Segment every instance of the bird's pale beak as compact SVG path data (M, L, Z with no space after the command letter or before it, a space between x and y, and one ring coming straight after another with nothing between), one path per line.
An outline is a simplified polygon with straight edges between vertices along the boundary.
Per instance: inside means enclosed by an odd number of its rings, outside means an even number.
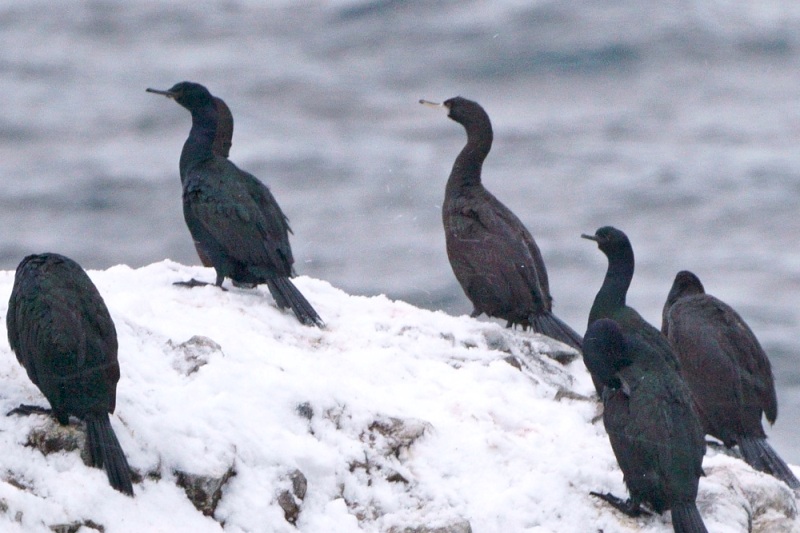
M581 237L585 239L591 240L597 242L598 240L597 236L593 235L583 234L581 234Z
M177 97L177 94L169 91L167 90L160 90L151 88L147 88L146 91L147 92L163 95L169 98L173 99Z
M420 99L419 102L421 104L430 107L443 107L443 104L441 103L432 102L424 99Z

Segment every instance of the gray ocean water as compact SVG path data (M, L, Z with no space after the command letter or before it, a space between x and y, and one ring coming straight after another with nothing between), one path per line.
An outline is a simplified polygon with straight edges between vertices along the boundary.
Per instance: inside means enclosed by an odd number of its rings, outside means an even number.
M627 301L655 324L676 271L690 268L702 278L708 291L735 306L755 330L773 360L780 402L779 420L769 434L787 460L800 464L800 241L800 4L793 0L689 0L652 3L635 0L274 1L232 0L219 2L6 0L0 7L0 184L0 269L13 269L26 253L57 250L91 269L123 263L136 267L167 258L189 264L198 263L182 217L177 160L190 125L190 114L169 100L145 93L145 87L167 88L181 80L199 81L228 102L236 121L231 159L268 183L291 221L298 273L324 279L354 294L384 294L428 308L461 315L471 310L446 261L440 211L446 177L466 135L442 113L417 105L418 98L441 100L458 94L481 102L492 118L496 141L484 168L484 184L525 222L537 240L547 263L557 314L582 333L589 308L605 272L605 257L579 234L610 223L626 231L634 245L638 268Z

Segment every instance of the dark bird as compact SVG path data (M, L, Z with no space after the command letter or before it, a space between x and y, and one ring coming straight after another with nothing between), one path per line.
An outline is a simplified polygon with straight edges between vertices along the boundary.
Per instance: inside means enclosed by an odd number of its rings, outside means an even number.
M761 421L763 413L771 424L777 417L777 397L770 361L752 331L738 313L726 303L706 293L700 279L692 272L682 271L677 274L663 309L662 320L662 331L667 337L680 361L682 375L693 394L705 432L720 440L728 447L738 445L745 461L757 470L770 474L784 481L793 489L800 488L800 482L790 469L768 443Z
M481 184L482 165L491 148L493 137L492 127L488 115L479 104L461 97L447 99L442 105L448 110L448 117L462 125L467 132L467 143L456 158L446 186L442 212L448 258L455 275L474 308L471 316L476 317L482 314L507 320L507 327L518 325L549 336L580 350L582 340L580 335L553 314L547 273L540 251L531 234L514 214Z
M704 434L688 388L673 368L665 363L661 354L650 345L638 338L626 335L615 321L603 318L592 322L584 337L583 349L584 362L595 379L603 384L604 423L611 445L631 497L626 501L609 493L590 493L601 498L629 516L643 515L642 503L658 513L670 510L675 533L702 533L707 531L696 505L699 477L703 475L702 462L705 451Z
M280 309L290 308L302 324L322 327L324 323L310 304L291 281L294 262L288 236L291 231L287 219L268 188L251 174L241 170L224 156L215 153L214 147L219 131L219 113L214 98L204 86L190 82L181 82L166 90L146 89L151 92L168 96L192 113L192 128L182 150L179 167L183 190L184 217L193 238L216 271L215 285L221 288L225 277L230 278L235 285L252 287L265 282ZM205 285L195 280L178 283L190 286Z
M47 398L53 415L60 424L67 426L70 414L86 422L88 450L91 464L106 471L111 486L124 494L133 495L130 470L125 456L109 420L109 414L115 411L116 386L120 376L117 351L118 347L115 327L104 301L91 280L79 265L70 259L56 253L26 256L17 268L6 319L9 344L31 380ZM8 414L23 414L48 411L32 406L22 406Z
M214 100L217 111L217 128L216 133L212 147L212 151L215 155L228 158L230 149L232 145L232 139L234 123L231 111L225 102L220 98L214 96ZM211 260L206 256L201 244L197 241L194 241L196 250L203 266L209 268L213 267Z
M213 153L222 157L228 158L232 142L232 137L234 129L234 122L231 111L225 102L220 97L213 97L217 113L217 127L212 149Z
M600 318L609 318L617 322L626 336L637 337L653 347L675 370L679 370L679 363L667 339L659 330L644 319L637 311L626 304L626 298L634 273L634 256L631 244L625 233L611 226L606 226L598 229L594 235L581 234L582 237L596 242L600 250L608 257L608 268L602 285L595 298L589 314L588 326Z

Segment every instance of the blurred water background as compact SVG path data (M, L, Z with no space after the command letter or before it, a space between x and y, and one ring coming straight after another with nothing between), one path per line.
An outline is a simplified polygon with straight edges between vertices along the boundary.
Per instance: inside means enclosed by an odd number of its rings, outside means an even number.
M484 168L484 183L524 221L543 249L557 314L581 332L607 264L602 253L578 235L611 223L627 232L634 246L638 265L628 301L658 327L662 305L677 270L693 269L709 291L733 305L750 323L771 356L779 388L780 416L770 433L776 448L790 461L800 464L800 241L800 4L793 0L668 0L656 3L633 0L272 1L232 0L218 2L6 0L0 7L0 183L0 269L13 269L27 252L59 251L96 270L123 263L136 267L167 258L190 264L198 263L182 215L178 157L191 123L189 114L173 102L144 92L146 87L167 88L181 80L199 81L228 102L236 119L231 159L269 184L291 221L298 273L320 278L354 294L385 295L458 315L472 310L451 272L445 252L440 207L451 164L466 139L462 128L440 112L417 105L418 98L440 100L460 94L482 103L493 120L496 141Z

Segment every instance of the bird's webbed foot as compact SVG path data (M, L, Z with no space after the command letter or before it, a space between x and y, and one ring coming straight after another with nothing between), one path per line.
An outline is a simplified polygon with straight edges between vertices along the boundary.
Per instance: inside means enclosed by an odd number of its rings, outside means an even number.
M191 288L210 285L210 283L197 280L193 278L191 280L185 281L174 282L173 285L181 286Z
M40 406L32 405L22 404L7 413L6 416L10 416L14 415L19 416L28 416L33 414L52 415L52 410Z
M624 500L610 493L600 493L592 491L590 494L599 498L605 501L618 510L628 516L634 518L642 516L649 516L651 513L639 505L640 504L630 499Z

